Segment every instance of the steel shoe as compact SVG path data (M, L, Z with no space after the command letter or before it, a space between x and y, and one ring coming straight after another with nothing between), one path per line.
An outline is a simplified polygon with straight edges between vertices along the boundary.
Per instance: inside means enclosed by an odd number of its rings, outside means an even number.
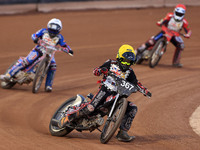
M7 73L8 74L2 75L0 75L0 80L5 81L10 81L11 77L11 75Z

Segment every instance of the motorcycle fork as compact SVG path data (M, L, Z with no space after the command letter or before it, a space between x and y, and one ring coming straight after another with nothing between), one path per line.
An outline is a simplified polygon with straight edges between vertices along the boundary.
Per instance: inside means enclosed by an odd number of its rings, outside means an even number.
M46 55L46 59L47 58L45 71L44 71L42 76L45 77L49 68L49 67L51 63L51 61L53 57L53 54L51 57L48 55Z
M110 119L112 115L116 104L119 97L119 95L118 93L115 97L115 99L110 112L108 116L108 119L106 120L110 120Z

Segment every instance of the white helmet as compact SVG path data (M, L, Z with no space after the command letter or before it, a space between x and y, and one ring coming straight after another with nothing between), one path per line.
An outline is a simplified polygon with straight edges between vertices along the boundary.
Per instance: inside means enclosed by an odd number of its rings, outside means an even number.
M55 18L54 18L50 20L47 25L48 31L50 36L53 37L54 37L59 34L62 29L62 23L59 19Z
M175 7L174 12L174 19L177 21L182 21L185 15L186 9L185 5L181 4L179 4Z

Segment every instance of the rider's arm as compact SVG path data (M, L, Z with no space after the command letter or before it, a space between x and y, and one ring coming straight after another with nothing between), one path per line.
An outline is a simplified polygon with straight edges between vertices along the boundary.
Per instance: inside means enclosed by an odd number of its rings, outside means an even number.
M111 61L110 59L106 61L102 66L94 68L93 73L95 76L99 76L103 73L105 76L107 74L111 64L112 59Z
M185 35L184 33L184 37L189 38L190 37L192 32L190 28L188 27L188 23L186 19L184 19L183 22L183 28L186 33Z
M167 26L168 23L170 19L173 15L173 13L169 13L164 17L166 18L162 19L156 23L158 26L162 26L163 25Z
M34 41L35 44L36 42L36 45L39 39L40 38L41 38L44 33L46 29L44 28L39 30L35 33L31 35L33 36L31 36L33 41Z
M149 90L142 85L137 79L135 74L133 70L131 68L130 73L127 79L127 81L128 81L134 84L138 89L138 90L146 96L151 97L152 93L151 95L151 91L150 93Z
M140 92L144 94L144 96L146 96L151 97L152 93L151 95L151 91L150 93L149 90L142 85L139 81L137 81L137 85L136 85Z
M59 35L59 39L58 44L62 47L64 47L63 51L67 53L73 54L73 52L69 45L68 46L64 39L64 38L60 33Z

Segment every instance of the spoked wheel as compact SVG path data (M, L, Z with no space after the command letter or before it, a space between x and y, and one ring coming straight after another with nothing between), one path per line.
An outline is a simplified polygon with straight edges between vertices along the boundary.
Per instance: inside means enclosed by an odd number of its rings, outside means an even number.
M157 65L165 51L166 42L165 42L164 38L160 38L162 39L159 39L155 45L152 50L152 53L149 60L149 67L152 68L153 68Z
M58 121L62 119L69 107L74 106L76 105L78 101L76 100L78 100L77 97L73 97L63 103L57 110L54 114L52 118L51 119L49 126L49 130L51 134L51 135L56 136L64 136L70 133L73 129L68 127L66 127L62 128L62 129L57 126Z
M47 58L44 58L40 63L36 71L36 74L34 79L33 82L32 92L35 93L37 93L41 85L43 80L45 77L48 69L47 66Z
M126 111L127 105L128 104L126 99L124 98L122 98L117 105L111 117L107 119L107 120L105 124L102 132L101 135L100 139L101 143L106 144L112 137L116 131L120 124L124 116Z

